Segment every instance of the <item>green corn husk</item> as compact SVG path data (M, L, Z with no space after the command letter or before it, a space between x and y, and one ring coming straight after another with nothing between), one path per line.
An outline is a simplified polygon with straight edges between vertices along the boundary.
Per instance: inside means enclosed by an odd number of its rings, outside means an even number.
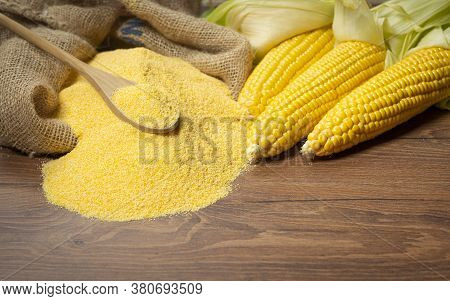
M334 9L334 0L229 0L220 5L205 17L205 19L216 24L232 28L247 37L251 44L255 52L255 56L257 61L261 60L268 51L280 43L296 35L332 24Z
M450 2L447 0L391 0L372 9L378 21L383 24L383 29L387 47L388 49L387 66L394 64L404 58L410 50L417 45L425 33L434 28L444 26L450 24Z
M335 12L333 24L333 32L337 43L354 40L361 41L376 45L384 48L384 41L383 28L377 21L366 0L336 0L335 5Z

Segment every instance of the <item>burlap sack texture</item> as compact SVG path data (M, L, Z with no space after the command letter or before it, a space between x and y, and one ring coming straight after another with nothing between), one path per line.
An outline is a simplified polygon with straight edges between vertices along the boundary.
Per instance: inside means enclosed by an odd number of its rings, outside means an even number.
M205 21L187 14L164 7L155 2L148 1L122 0L128 11L139 18L129 20L120 27L117 32L118 37L137 46L143 46L164 55L179 57L187 61L205 73L222 79L230 88L232 95L236 98L251 70L253 58L250 43L242 36L236 32ZM161 4L171 2L172 8L176 7L185 12L190 10L186 4L197 1L173 0L167 2L161 0Z
M27 153L61 153L69 151L75 146L77 140L69 126L58 120L50 118L58 106L58 92L70 73L69 67L0 26L0 145L16 148ZM85 60L95 55L95 48L91 45L97 45L105 38L118 14L119 7L97 1L83 1L83 6L77 5L78 0L68 1L18 0L12 1L0 0L0 11L9 13L8 15L58 46L79 58Z
M51 118L58 106L58 93L70 73L70 68L5 29L0 28L0 145L14 148L27 153L47 154L68 152L74 147L77 141L70 127L56 119ZM130 13L145 20L139 24L140 35L119 34L124 40L136 42L138 36L142 45L162 54L184 58L206 73L224 80L229 85L234 97L238 93L251 69L252 55L250 45L244 38L228 29L208 23L187 14L195 14L199 7L197 1L185 0L146 0L134 1L122 0L124 5ZM122 9L114 0L58 0L0 0L0 10L80 59L87 60L95 55L95 47L105 38Z

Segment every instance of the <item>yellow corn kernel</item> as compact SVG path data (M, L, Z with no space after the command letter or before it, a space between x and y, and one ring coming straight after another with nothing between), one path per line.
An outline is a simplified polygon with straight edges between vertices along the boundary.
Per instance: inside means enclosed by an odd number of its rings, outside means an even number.
M299 35L288 40L271 50L257 66L248 79L239 96L238 101L248 109L250 114L255 117L259 115L265 109L271 98L283 90L284 87L293 79L304 72L307 68L322 57L333 48L334 40L331 28L323 28Z
M264 112L255 120L247 135L248 154L253 160L261 158L274 156L292 147L309 133L324 115L343 97L356 87L384 69L385 52L381 47L358 41L349 41L340 44L318 61L286 87L282 92L275 96ZM267 133L274 136L276 142L263 145L259 142L265 139ZM285 129L275 135L273 131L280 124L285 125ZM283 135L289 139L284 139L282 145L279 140ZM284 135L287 131L288 135Z
M353 91L334 106L315 127L302 149L303 154L309 156L313 155L324 156L347 149L363 141L368 140L406 121L436 103L450 97L450 51L442 48L428 48L417 51L373 78ZM356 115L343 117L340 113L351 108L357 108ZM346 141L335 139L345 134L352 138ZM341 128L342 132L336 131L329 133L328 129ZM352 118L358 116L357 120Z

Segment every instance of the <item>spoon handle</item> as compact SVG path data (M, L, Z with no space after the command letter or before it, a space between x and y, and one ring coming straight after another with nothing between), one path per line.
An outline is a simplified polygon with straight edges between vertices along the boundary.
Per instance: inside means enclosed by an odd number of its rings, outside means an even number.
M69 65L80 73L84 75L85 73L85 68L86 64L78 59L67 52L57 47L22 25L1 13L0 14L0 24L11 31L15 33L24 39L45 51L51 54L58 59L65 63Z

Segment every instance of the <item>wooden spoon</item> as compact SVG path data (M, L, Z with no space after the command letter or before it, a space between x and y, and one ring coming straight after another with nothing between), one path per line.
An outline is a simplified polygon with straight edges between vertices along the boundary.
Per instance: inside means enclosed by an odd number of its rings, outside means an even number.
M89 65L81 61L67 52L49 42L30 30L6 16L0 13L0 24L41 49L49 53L58 59L72 67L88 80L93 87L98 91L111 111L121 120L144 132L153 133L167 133L176 129L179 123L180 112L179 111L173 123L166 127L162 128L150 128L136 122L125 115L114 103L111 98L115 91L126 86L135 85L135 83L126 79L116 76Z

